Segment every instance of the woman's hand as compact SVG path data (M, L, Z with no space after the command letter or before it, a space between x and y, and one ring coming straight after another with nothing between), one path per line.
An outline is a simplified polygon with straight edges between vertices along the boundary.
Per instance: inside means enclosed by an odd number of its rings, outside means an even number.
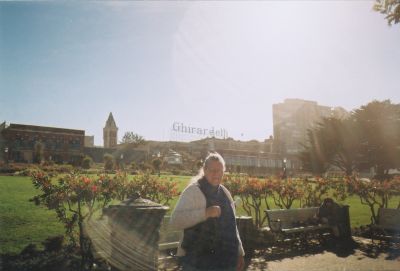
M207 208L206 209L206 218L215 218L220 216L221 214L221 208L218 206L211 206Z

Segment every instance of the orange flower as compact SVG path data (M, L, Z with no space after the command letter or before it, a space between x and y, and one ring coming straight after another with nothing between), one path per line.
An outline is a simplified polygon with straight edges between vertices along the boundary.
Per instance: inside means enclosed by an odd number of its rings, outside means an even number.
M82 179L85 184L88 184L92 181L87 177L83 177Z

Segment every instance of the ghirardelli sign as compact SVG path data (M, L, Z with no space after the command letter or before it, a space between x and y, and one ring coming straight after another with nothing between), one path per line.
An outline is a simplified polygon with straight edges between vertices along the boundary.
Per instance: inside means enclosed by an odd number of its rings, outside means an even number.
M221 128L222 129L215 129L214 127L208 128L204 128L194 127L187 125L184 124L180 122L175 121L173 124L172 129L175 132L191 134L201 136L209 137L226 138L228 137L228 134L226 130Z

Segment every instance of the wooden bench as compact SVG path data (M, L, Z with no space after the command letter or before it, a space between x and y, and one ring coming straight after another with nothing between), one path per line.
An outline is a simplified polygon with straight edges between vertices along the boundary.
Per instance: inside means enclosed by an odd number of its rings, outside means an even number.
M281 209L265 210L267 216L269 227L263 229L268 230L275 234L279 240L292 239L297 239L299 238L307 240L308 236L313 233L321 234L330 232L331 230L330 226L325 224L321 224L316 222L315 218L319 208L317 207L311 207L307 208Z
M399 237L400 233L400 209L384 208L379 208L378 213L377 222L371 226L371 238L373 242L376 238L381 240L384 239L389 240L389 241Z

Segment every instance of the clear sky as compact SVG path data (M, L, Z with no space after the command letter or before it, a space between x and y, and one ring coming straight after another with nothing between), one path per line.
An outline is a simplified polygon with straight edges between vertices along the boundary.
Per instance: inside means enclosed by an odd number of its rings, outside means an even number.
M287 98L297 98L316 101L325 106L341 106L350 111L375 99L400 103L400 25L388 26L384 16L372 10L373 1L269 1L246 2L242 1L152 2L113 2L109 1L82 3L68 2L0 2L0 121L86 130L86 135L95 135L95 145L102 145L102 129L111 111L119 128L119 140L126 131L138 133L146 139L165 140L185 139L171 132L174 121L199 128L224 128L232 138L242 140L263 140L272 134L272 104L282 102Z

